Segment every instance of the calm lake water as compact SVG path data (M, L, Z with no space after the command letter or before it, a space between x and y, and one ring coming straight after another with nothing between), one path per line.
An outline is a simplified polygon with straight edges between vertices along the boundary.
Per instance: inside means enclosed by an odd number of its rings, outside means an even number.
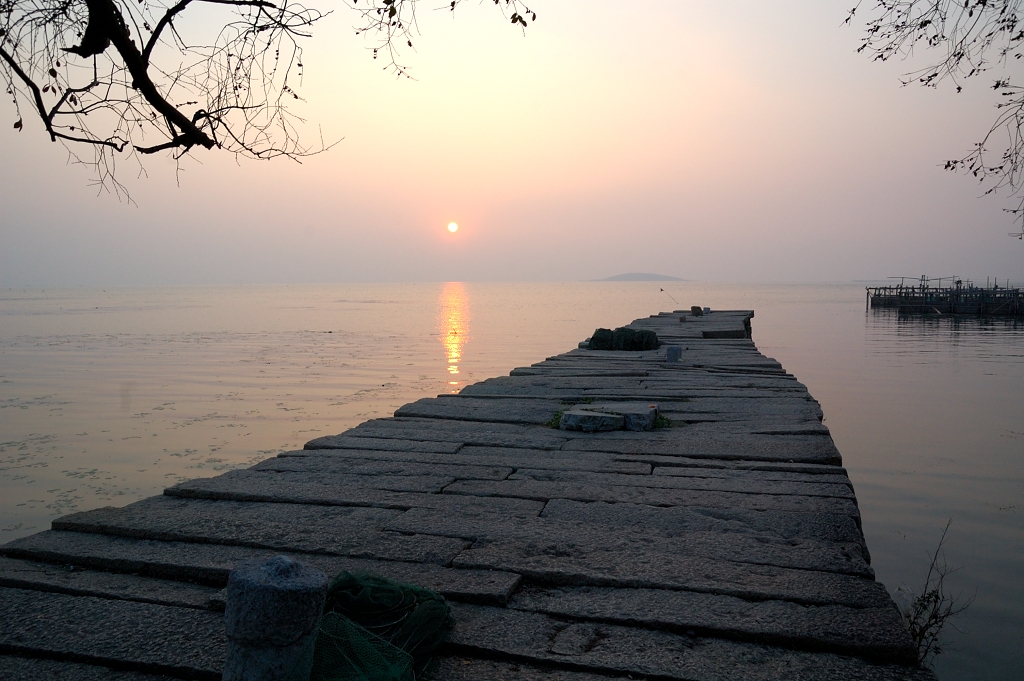
M0 291L0 543L48 528L51 519L73 511L126 503L160 492L167 484L249 465L318 436L338 432L421 397L446 392L568 350L598 326L615 326L649 314L697 304L723 309L754 309L753 336L760 350L796 375L819 401L857 491L874 568L892 592L902 584L918 590L947 519L953 518L944 555L958 570L950 579L953 590L976 599L947 637L951 645L935 662L940 679L1021 679L1024 656L1024 322L907 318L865 309L862 285L786 286L588 282L584 283L340 285L217 288L11 289Z

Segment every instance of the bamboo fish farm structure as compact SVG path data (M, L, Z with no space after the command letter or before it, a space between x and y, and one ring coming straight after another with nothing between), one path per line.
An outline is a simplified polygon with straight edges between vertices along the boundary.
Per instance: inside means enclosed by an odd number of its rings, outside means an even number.
M927 277L923 276L914 284L906 284L903 277L898 285L866 287L869 308L895 308L901 313L1019 316L1024 315L1024 299L1019 288L1001 287L997 284L981 287L954 277L953 285L943 287L939 278L939 285L933 286Z

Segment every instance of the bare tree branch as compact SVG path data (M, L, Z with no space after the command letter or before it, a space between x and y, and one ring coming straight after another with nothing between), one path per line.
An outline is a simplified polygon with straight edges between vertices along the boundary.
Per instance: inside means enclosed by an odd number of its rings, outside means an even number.
M946 170L966 172L988 186L985 195L1004 190L1019 201L1017 208L1006 211L1024 221L1024 134L1024 89L1011 81L1024 56L1024 0L872 0L872 16L867 21L867 31L859 50L871 54L874 60L883 61L914 56L917 51L938 55L937 60L925 67L905 75L904 84L916 83L930 88L950 80L959 93L969 79L985 76L992 79L991 87L997 96L997 116L988 131L969 153L945 163ZM859 1L846 20L849 24L863 3ZM995 159L990 161L993 148L997 149Z
M125 193L115 176L117 154L126 153L137 160L165 150L177 158L196 149L220 149L248 158L267 159L283 156L294 159L325 150L329 144L310 149L299 142L299 130L304 121L291 112L288 105L301 100L292 82L303 73L301 41L326 14L287 0L0 0L0 73L18 116L14 127L23 130L22 105L34 110L51 140L64 144L74 162L93 166L98 186ZM406 69L397 62L401 46L412 47L417 0L346 0L361 22L355 33L377 37L372 56L385 53L389 60L385 68L406 76ZM537 17L519 0L492 0L506 18L521 29ZM74 149L81 147L93 151L93 161L82 160ZM459 0L445 2L442 8L454 12Z

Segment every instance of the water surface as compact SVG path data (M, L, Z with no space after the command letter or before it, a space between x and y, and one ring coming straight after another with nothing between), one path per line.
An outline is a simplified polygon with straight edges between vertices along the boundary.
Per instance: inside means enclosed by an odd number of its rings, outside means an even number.
M855 485L876 574L892 591L903 584L917 589L947 519L953 519L945 554L949 563L962 568L951 577L952 588L977 599L948 638L954 646L935 662L940 679L1019 679L1024 660L1024 324L1003 320L898 317L889 311L866 311L861 285L778 286L626 282L588 283L339 285L255 287L4 290L0 300L0 543L44 529L55 516L105 505L119 505L160 492L167 484L249 465L318 436L338 432L419 398L446 392L572 348L598 326L616 326L648 314L698 304L721 309L755 309L754 339L762 353L780 360L817 397Z

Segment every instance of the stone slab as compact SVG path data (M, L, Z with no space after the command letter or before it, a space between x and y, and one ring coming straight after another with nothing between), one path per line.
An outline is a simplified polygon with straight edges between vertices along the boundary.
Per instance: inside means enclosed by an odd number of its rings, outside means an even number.
M5 652L114 666L131 671L140 671L189 678L219 680L224 663L226 642L222 613L135 602L4 588L0 588L0 651Z
M603 451L621 454L650 454L680 456L691 458L712 458L729 460L795 462L834 465L842 465L841 457L831 438L826 435L766 435L722 432L720 428L693 426L689 427L660 429L651 433L632 433L624 431L593 435L572 432L572 439L563 446L563 450Z
M353 493L360 491L404 492L422 494L437 494L457 479L454 475L428 474L420 466L421 474L392 474L382 473L378 475L351 472L335 467L326 466L310 471L280 470L275 464L283 459L273 458L262 463L268 464L263 467L230 471L217 477L246 479L255 482L261 480L260 486L272 485L276 482L285 485L295 482L315 481L319 485L341 489ZM479 479L500 480L508 476L492 474L483 476L468 475L463 479ZM179 486L171 486L172 490Z
M724 476L668 475L628 475L608 473L570 472L519 468L508 480L530 480L544 482L572 482L615 487L623 486L668 489L687 489L790 496L832 497L855 500L855 496L849 484L841 483L798 480L771 480L760 477L756 472L745 475Z
M548 588L526 587L518 592L509 604L510 608L547 614L566 619L611 623L678 632L694 631L698 635L752 641L808 650L825 650L860 656L874 661L914 664L917 658L916 649L897 609L891 605L874 608L853 608L839 605L809 606L782 601L748 601L736 597L692 592L645 589L613 589L598 587L572 587Z
M161 496L149 498L122 508L104 508L68 515L53 521L53 530L99 533L135 538L236 545L285 551L416 562L426 562L445 565L466 545L462 541L440 537L408 536L382 532L381 528L399 512L386 509L268 503L244 503L233 501L212 501Z
M747 333L745 330L733 329L711 329L702 331L702 337L706 339L737 339L747 337Z
M393 460L358 459L353 457L324 456L316 457L279 457L266 460L246 470L273 473L308 473L316 476L325 483L336 484L336 475L357 476L369 479L365 481L354 476L349 484L358 484L368 488L401 491L438 492L447 483L427 489L425 483L419 483L424 489L399 489L390 478L415 477L423 479L438 480L470 479L499 480L506 479L514 470L507 466L491 466L449 462L442 463Z
M589 390L613 389L630 390L634 393L640 392L642 379L638 377L591 377L554 379L542 376L504 376L488 379L464 387L459 394L463 396L480 397L511 394L532 388L574 394Z
M50 530L13 541L0 548L0 552L7 556L58 565L102 569L160 579L203 584L221 589L226 585L230 571L241 561L270 558L282 552L246 547L146 540ZM283 552L292 557L308 563L330 575L335 575L344 570L351 572L369 572L437 591L447 598L467 602L504 604L519 583L520 576L506 571L455 569L430 564L375 560Z
M415 461L429 463L475 463L481 465L518 468L526 467L550 470L584 470L598 472L611 472L649 475L652 465L636 460L627 460L624 456L603 452L566 452L509 447L477 447L468 445L455 455L442 455L408 452L385 453L371 451L361 452L354 450L324 450L285 452L280 454L280 458L311 458L315 462L319 456L344 457L356 457L364 459Z
M423 440L382 439L363 437L357 438L347 437L343 434L317 438L306 443L303 449L374 449L388 451L419 451L445 453L455 453L461 446L460 442L442 442Z
M559 449L566 439L556 431L548 428L516 424L488 423L469 421L449 421L434 419L404 418L387 418L368 421L342 434L347 437L357 438L364 437L387 439L398 438L426 441L442 441L480 446L521 447L535 449Z
M852 607L884 607L892 602L883 585L866 578L850 575L713 559L700 556L679 555L658 550L669 543L650 539L646 542L624 538L619 541L585 547L562 544L552 541L525 545L516 541L495 541L461 552L454 561L453 567L472 569L490 569L517 573L539 584L628 588L678 589L735 596L749 600L783 600L811 605L846 605ZM621 553L623 547L634 549L635 553Z
M445 657L440 659L435 681L480 681L484 678L488 681L612 681L617 680L625 681L631 677L623 675L598 675L547 666L542 667L509 661L500 661L464 656L462 657Z
M663 413L673 427L685 427L692 424L716 427L724 434L799 435L815 435L826 436L831 433L825 425L808 415L802 416L776 416L734 412L679 412L666 408Z
M700 506L710 508L741 508L753 510L844 514L859 520L859 512L853 500L832 497L762 494L734 492L628 486L607 487L603 485L565 481L545 481L511 479L503 481L457 481L445 488L445 493L475 496L496 496L548 501L554 499L567 499L579 501L642 504L654 506Z
M747 389L762 391L770 394L775 392L803 394L807 394L807 387L791 376L730 376L718 372L712 373L676 363L671 368L661 367L651 371L647 377L641 381L642 390L654 392L687 388Z
M671 536L680 531L695 531L768 535L783 539L804 538L827 542L861 545L861 554L867 557L860 528L852 517L840 514L766 511L732 508L678 507L656 507L647 505L597 502L588 503L555 498L546 504L541 515L550 519L603 526L615 531L622 527L643 527L648 533Z
M800 470L788 470L782 467L754 467L750 468L730 467L684 466L675 465L671 466L655 466L651 474L655 476L713 478L718 478L730 480L740 480L777 481L799 483L817 483L843 485L852 490L852 483L844 470L832 467L832 472L817 471L807 472Z
M456 515L485 513L500 514L506 517L536 517L543 507L543 503L531 500L493 497L486 498L435 494L418 494L356 489L321 481L306 473L272 474L249 470L239 470L213 478L186 481L165 490L165 495L178 498L211 500L328 506L368 507L398 510L421 507L436 509L443 513ZM284 479L284 475L291 475L292 479Z
M748 418L767 417L778 419L806 421L822 421L823 413L817 401L801 397L789 397L789 392L769 399L724 396L710 397L696 397L683 401L662 401L661 410L665 412L684 413L730 414L736 417L744 416Z
M648 400L640 401L602 401L596 400L590 403L575 405L567 413L571 413L580 410L603 413L620 414L625 418L624 429L631 431L650 431L655 425L659 411L659 405Z
M434 398L425 398L401 407L395 412L395 416L520 424L532 424L541 425L550 422L555 414L566 406L557 400L533 399L485 399L469 397L450 396Z
M600 412L585 409L577 406L562 412L559 421L559 429L567 431L581 431L591 433L619 430L625 428L625 418L623 414Z
M591 400L608 400L615 401L636 399L640 397L653 401L681 401L702 398L717 398L725 396L740 399L758 399L769 400L782 395L804 395L804 390L788 389L759 390L751 388L709 387L697 387L687 388L676 384L675 388L661 388L648 390L607 388L579 390L564 390L540 386L514 386L502 391L496 386L493 392L472 392L471 396L487 399L528 398L555 399L569 403ZM464 389L459 395L466 394Z
M576 348L560 354L551 356L539 362L532 364L531 367L566 365L581 365L591 367L641 367L663 361L664 353L657 350L634 351L612 350L592 350L588 348Z
M640 395L653 400L685 402L702 399L764 400L768 401L780 398L800 399L806 396L806 390L801 386L790 385L764 388L743 385L734 386L725 381L717 382L707 382L676 380L669 383L659 381L645 386L642 390L629 392L621 390L611 389L584 391L583 396L616 395L630 394L634 399Z
M135 575L87 570L69 565L56 566L51 564L0 557L0 587L5 587L104 598L112 598L180 607L188 607L202 609L217 609L219 589L204 585L170 581Z
M174 681L173 677L112 669L108 667L60 660L21 657L0 654L0 680L9 681Z
M692 330L692 327L673 327L668 333L655 331L658 333L665 333L662 346L658 349L639 352L594 350L589 348L578 348L547 358L543 362L550 363L580 361L599 363L664 363L667 357L667 346L677 343L674 339L689 352L706 353L727 362L738 358L744 362L776 368L781 368L780 364L772 358L760 354L752 341L736 339L741 342L723 343L713 343L701 342L708 340L696 335L684 336L674 332Z
M605 357L583 351L575 351L551 358L530 368L558 370L618 369L624 371L640 369L646 369L649 373L664 370L700 370L708 372L721 372L750 375L785 377L790 375L776 362L772 360L766 361L755 359L756 355L714 352L702 356L698 354L686 351L679 361L670 363L665 356Z
M700 367L709 372L718 372L727 374L748 375L783 376L792 376L783 369L762 368L738 364L731 364L722 363L714 365L710 364Z
M547 368L535 365L536 366L515 368L510 372L510 376L554 376L577 377L645 377L649 375L647 370L626 369L618 370L614 369L560 368Z
M669 470L691 470L702 469L731 471L735 470L789 472L803 474L810 476L826 476L839 475L847 478L847 472L842 466L827 464L783 462L771 461L749 461L741 459L692 458L683 456L652 454L613 454L615 461L631 461L648 463L660 470L662 475L667 475Z
M814 539L793 537L784 539L765 533L750 531L744 533L678 529L668 533L641 527L629 527L620 523L613 534L606 527L592 523L576 522L550 517L509 519L492 514L454 518L432 509L412 509L393 520L387 527L397 532L425 534L462 538L472 541L474 552L493 544L508 546L514 555L532 555L537 547L548 547L557 554L566 556L611 555L618 552L635 560L665 560L671 563L674 556L700 557L744 563L823 571L873 578L873 572L861 553L859 542L822 542Z
M854 681L934 681L932 673L917 667L874 664L858 658L825 653L811 653L764 645L606 624L568 623L540 614L493 608L460 605L455 608L456 625L448 646L456 652L489 657L500 657L597 673L682 681L776 681L780 679Z

